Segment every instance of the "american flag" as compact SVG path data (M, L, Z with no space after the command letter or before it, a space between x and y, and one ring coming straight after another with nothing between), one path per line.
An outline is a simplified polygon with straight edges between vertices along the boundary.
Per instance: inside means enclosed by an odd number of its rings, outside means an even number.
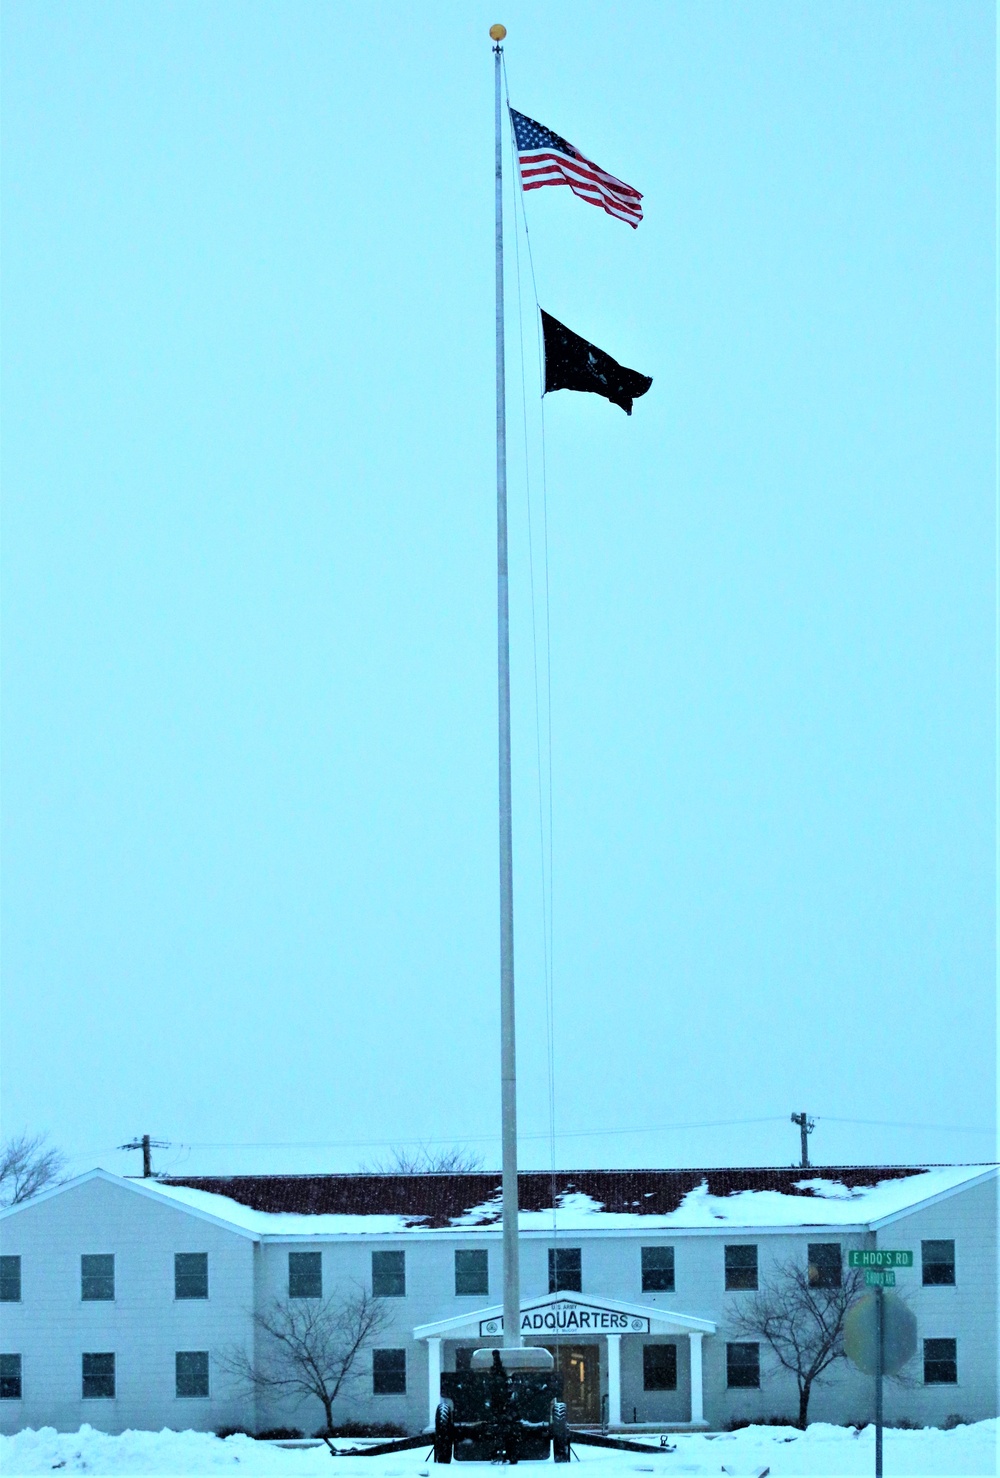
M522 184L525 191L548 185L568 185L577 196L604 209L609 214L626 221L635 228L642 218L641 193L585 158L574 146L551 130L515 110L510 109L518 154Z

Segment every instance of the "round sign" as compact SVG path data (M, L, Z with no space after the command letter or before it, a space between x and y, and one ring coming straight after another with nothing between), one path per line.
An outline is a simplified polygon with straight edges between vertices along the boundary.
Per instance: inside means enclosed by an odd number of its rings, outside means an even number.
M883 1373L889 1375L897 1373L914 1355L917 1345L917 1323L915 1315L904 1302L892 1293L884 1292L882 1296L883 1304ZM845 1353L860 1370L869 1375L877 1374L878 1345L877 1334L877 1294L873 1292L865 1295L850 1309L845 1319L844 1330Z

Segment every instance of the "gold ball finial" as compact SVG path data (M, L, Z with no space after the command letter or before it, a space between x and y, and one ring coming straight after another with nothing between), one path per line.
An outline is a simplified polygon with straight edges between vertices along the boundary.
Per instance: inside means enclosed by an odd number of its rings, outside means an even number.
M492 40L497 43L503 41L507 33L506 29L502 24L496 23L490 27L489 34Z

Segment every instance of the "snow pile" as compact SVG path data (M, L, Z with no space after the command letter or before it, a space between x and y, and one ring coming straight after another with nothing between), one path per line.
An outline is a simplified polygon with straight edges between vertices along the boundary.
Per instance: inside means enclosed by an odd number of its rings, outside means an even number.
M225 1473L255 1475L309 1475L320 1472L328 1473L332 1462L325 1448L286 1451L241 1435L222 1440L213 1435L188 1431L129 1431L113 1437L84 1424L76 1434L57 1433L54 1429L28 1430L11 1437L0 1438L0 1470L6 1478L32 1474L86 1474L101 1478L105 1475L177 1475Z
M433 1478L426 1448L378 1458L331 1458L325 1447L287 1448L241 1436L224 1439L192 1432L130 1432L111 1437L84 1425L76 1434L60 1434L49 1428L0 1439L0 1471L8 1478L54 1473L102 1478L151 1474L165 1478L226 1473L238 1478L309 1478ZM864 1478L874 1472L874 1431L815 1424L804 1433L793 1428L753 1427L730 1434L674 1434L668 1438L672 1451L661 1450L655 1437L650 1439L649 1457L585 1447L573 1448L591 1478L631 1478L635 1472L668 1478L692 1475L754 1475L767 1467L773 1478ZM994 1419L951 1430L885 1431L885 1472L893 1478L985 1478L996 1473L997 1423ZM489 1464L462 1464L450 1469L455 1478L488 1478L498 1470Z

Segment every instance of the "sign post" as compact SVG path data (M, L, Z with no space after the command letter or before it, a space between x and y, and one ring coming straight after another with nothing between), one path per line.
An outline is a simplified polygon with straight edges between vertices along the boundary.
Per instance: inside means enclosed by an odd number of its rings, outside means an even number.
M884 1294L882 1285L878 1285L875 1291L877 1356L875 1398L875 1420L876 1424L875 1443L875 1478L883 1478L883 1389L885 1346L884 1335Z
M883 1478L883 1378L899 1371L916 1351L916 1318L904 1303L891 1293L886 1297L884 1290L895 1286L895 1269L913 1267L913 1253L909 1250L872 1249L868 1250L848 1250L848 1267L865 1270L865 1284L872 1289L851 1308L845 1321L845 1352L856 1366L875 1379L875 1478Z

